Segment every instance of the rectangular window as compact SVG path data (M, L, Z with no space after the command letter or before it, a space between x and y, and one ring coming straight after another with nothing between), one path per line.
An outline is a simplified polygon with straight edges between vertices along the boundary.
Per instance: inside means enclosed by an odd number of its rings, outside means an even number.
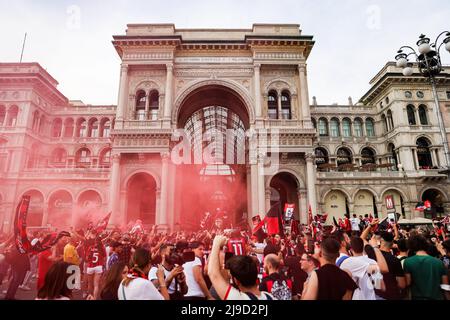
M447 98L449 101L450 99L450 91L448 91L446 92Z

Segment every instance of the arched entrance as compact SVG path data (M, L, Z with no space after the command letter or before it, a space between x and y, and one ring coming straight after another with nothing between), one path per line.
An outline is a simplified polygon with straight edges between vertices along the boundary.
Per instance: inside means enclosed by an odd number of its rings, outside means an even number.
M82 192L78 197L76 210L73 212L72 219L72 224L77 228L81 228L85 227L89 222L95 223L105 216L101 210L102 203L102 199L100 195L97 191L93 190L87 190Z
M247 144L245 132L249 127L249 117L245 103L237 93L229 88L218 85L208 85L197 89L188 95L182 103L177 116L177 126L184 131L188 148L182 151L182 155L186 161L176 166L176 180L175 191L177 196L175 206L176 215L175 222L182 224L184 228L193 230L198 229L206 212L210 212L213 221L216 217L224 218L224 228L231 228L246 220L247 204L246 196L247 192L246 174Z
M349 201L347 195L343 192L339 190L332 190L326 195L324 200L325 206L325 210L324 212L328 214L327 223L330 223L334 217L337 221L339 218L344 218L345 214L350 214L349 205Z
M404 204L405 199L403 197L400 192L394 189L390 189L390 190L385 191L382 197L382 209L380 214L379 212L379 218L383 218L387 216L388 213L396 213L401 214L402 217L406 217L405 210L405 202Z
M72 197L70 193L64 190L60 190L53 193L50 197L48 203L49 203L48 222L51 225L60 229L71 226L73 201Z
M30 202L28 211L27 222L27 226L32 227L38 227L42 226L43 217L44 209L44 196L40 191L36 190L30 190L25 193L26 196L30 196Z
M270 203L270 207L280 201L282 210L284 210L286 204L295 204L294 216L293 216L296 220L300 220L299 207L298 189L300 188L299 184L297 180L292 174L286 172L282 172L277 174L272 178L270 184L271 190Z
M141 220L143 224L147 226L155 224L156 218L156 191L157 185L155 179L150 174L144 173L138 173L129 180L127 187L127 221L128 223L132 221Z
M445 216L445 207L446 199L444 195L440 190L434 189L429 189L424 192L422 196L422 201L424 202L429 200L431 204L431 208L424 211L425 217L429 219L442 218Z
M370 215L374 217L377 215L377 211L375 197L370 191L366 190L360 190L355 194L354 201L354 209L353 214L355 214L358 216L362 215L364 217L366 214L370 216Z

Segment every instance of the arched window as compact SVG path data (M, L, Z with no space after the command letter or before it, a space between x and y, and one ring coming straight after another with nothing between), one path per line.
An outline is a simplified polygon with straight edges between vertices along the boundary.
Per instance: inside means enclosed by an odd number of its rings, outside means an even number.
M277 97L277 93L274 91L270 91L268 97L268 115L269 119L278 119L278 112Z
M381 118L383 125L384 132L388 132L389 130L389 128L386 116L383 113L381 117Z
M135 119L138 120L145 120L146 118L145 112L146 106L147 97L145 91L141 90L136 94L136 98Z
M354 133L356 137L362 137L363 135L363 133L362 120L358 118L357 117L354 121Z
M389 158L389 162L393 164L392 170L397 171L398 171L398 161L397 156L395 150L395 145L393 144L389 144L388 147L388 152L390 156Z
M107 138L110 137L111 125L111 124L110 120L106 118L107 119L103 119L102 122L101 137Z
M61 136L62 124L62 120L59 118L58 118L54 120L52 124L52 130L51 137L56 138L62 137Z
M419 116L421 125L428 125L427 111L427 107L424 105L420 105L418 110L419 112Z
M90 150L86 148L81 148L83 149L78 150L75 157L76 165L79 168L83 168L90 167L91 161L91 154Z
M111 149L106 149L101 152L99 162L100 162L99 165L101 168L109 168L111 164Z
M393 111L389 110L387 112L387 118L389 126L389 130L393 130L394 129L394 125L392 112Z
M366 120L366 133L367 137L375 137L374 123L373 119L369 118L367 119Z
M338 119L336 118L332 118L330 122L331 134L332 137L339 137L340 135L340 124Z
M430 148L431 144L429 140L425 138L419 138L416 143L417 147L417 155L420 169L431 169L433 166Z
M319 168L322 165L329 163L329 158L327 150L323 148L316 148L315 151L316 164Z
M352 154L350 150L346 148L340 148L337 152L337 162L338 166L349 164L352 164Z
M150 94L149 102L150 114L150 120L156 120L158 119L159 107L159 95L158 91L152 91Z
M73 137L74 125L74 120L71 118L67 118L64 122L64 135L62 135L66 138L70 138Z
M89 121L89 132L88 136L92 138L96 138L99 137L99 124L98 120L94 118Z
M8 111L7 120L6 126L10 127L14 127L15 126L17 122L18 112L19 111L17 106L11 106Z
M88 129L87 125L87 121L83 118L82 118L78 120L77 125L77 137L87 137Z
M363 148L361 152L361 161L362 165L371 164L376 164L375 156L375 152L372 149L368 148Z
M289 92L285 91L282 92L281 101L282 115L282 119L286 119L289 120L292 118L291 111L291 97Z
M342 122L343 132L343 136L349 138L347 137L351 137L352 133L351 127L351 123L350 119L346 118L344 118Z
M67 154L66 150L62 148L57 148L52 152L51 159L51 165L55 167L64 167L66 166Z
M320 137L321 136L327 136L329 135L328 130L328 123L327 119L323 118L320 118L319 121L318 127Z
M415 107L412 105L408 105L407 108L407 114L409 125L415 125L417 124L416 120L415 111Z
M5 106L1 105L0 106L0 126L3 126L6 118L6 110Z

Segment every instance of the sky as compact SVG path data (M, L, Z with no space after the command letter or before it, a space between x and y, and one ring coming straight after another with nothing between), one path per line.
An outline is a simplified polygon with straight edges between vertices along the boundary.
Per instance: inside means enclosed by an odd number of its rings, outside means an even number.
M419 35L423 33L435 39L440 32L450 30L450 0L428 0L425 7L423 0L275 0L163 0L112 0L108 1L26 0L0 0L0 62L19 62L24 34L28 33L23 62L39 62L60 84L58 89L71 100L81 100L87 104L102 105L117 105L120 67L120 59L111 43L113 35L124 34L128 23L173 23L178 28L251 28L254 23L298 23L304 35L313 35L316 42L308 61L308 80L310 97L316 96L319 104L347 104L350 96L355 103L369 88L369 82L386 63L393 60L399 47L403 45L415 45ZM450 64L450 54L443 49L442 54L444 64Z

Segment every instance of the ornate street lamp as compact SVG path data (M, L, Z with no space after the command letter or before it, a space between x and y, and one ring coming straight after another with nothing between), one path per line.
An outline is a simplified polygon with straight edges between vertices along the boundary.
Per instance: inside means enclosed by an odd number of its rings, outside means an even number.
M446 164L446 168L450 169L450 156L447 137L438 98L436 87L436 81L435 77L440 74L443 70L440 53L440 49L444 46L447 51L450 52L450 31L445 31L440 34L434 43L430 43L430 38L428 38L422 34L417 43L417 51L409 46L402 46L399 50L395 58L397 67L403 68L403 76L411 76L414 72L413 68L414 64L409 61L409 56L414 56L416 60L418 69L423 76L429 79L432 86L437 116L439 124L442 141L444 148ZM440 44L439 39L445 35L445 37Z

